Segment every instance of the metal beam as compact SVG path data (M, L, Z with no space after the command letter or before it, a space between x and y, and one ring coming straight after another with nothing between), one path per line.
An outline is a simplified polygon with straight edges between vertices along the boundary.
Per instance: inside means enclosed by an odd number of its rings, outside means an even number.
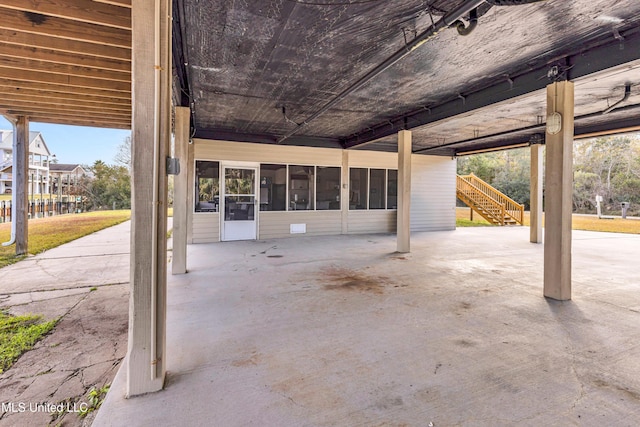
M551 66L558 64L568 68L567 78L573 80L640 59L640 49L636 49L640 42L640 29L633 28L621 33L623 40L600 40L599 44L575 53L530 67L525 71L520 70L494 77L486 87L469 92L463 92L461 96L456 95L437 105L408 112L391 120L368 128L348 137L343 140L344 148L351 148L395 134L400 129L414 129L432 123L466 113L539 90L543 89L548 85L547 73Z
M258 134L238 133L228 130L206 129L197 129L193 137L196 138L214 140L270 144L277 144L278 136L265 134ZM279 145L292 146L302 146L328 148L335 148L342 149L342 146L337 138L332 138L305 136L293 136Z
M461 148L462 145L472 146L474 150L481 150L497 148L531 141L537 135L543 136L545 131L545 123L510 130L480 137L448 143L436 146L414 149L413 154L448 155L454 155L463 151L467 151L469 147ZM637 110L640 115L640 103L620 108L609 114L606 120L596 124L589 123L592 118L603 117L600 112L579 116L574 119L575 139L589 137L583 135L615 133L611 131L620 130L632 131L638 126L640 122L637 118L621 117L615 118L616 113L626 113Z

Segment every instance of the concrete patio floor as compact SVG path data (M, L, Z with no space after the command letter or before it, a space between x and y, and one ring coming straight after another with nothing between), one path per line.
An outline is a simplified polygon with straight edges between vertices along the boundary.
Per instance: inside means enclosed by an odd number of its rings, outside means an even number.
M167 381L164 392L124 400L125 371L121 369L93 426L303 426L412 426L583 425L640 426L640 236L573 231L573 300L565 303L542 298L543 246L528 243L529 228L488 228L462 228L451 232L413 233L411 254L395 254L395 235L338 236L190 245L187 275L169 277Z

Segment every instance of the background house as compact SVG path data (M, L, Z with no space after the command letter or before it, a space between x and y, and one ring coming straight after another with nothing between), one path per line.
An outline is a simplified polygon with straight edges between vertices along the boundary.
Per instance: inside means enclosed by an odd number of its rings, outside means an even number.
M78 190L77 187L81 178L86 174L85 169L79 164L68 164L52 163L49 168L50 184L50 188L51 194L59 196L74 194L78 194Z
M40 132L34 131L29 133L29 157L28 188L29 194L45 194L49 193L49 184L50 180L49 171L50 162L52 156ZM0 194L11 194L12 186L13 139L13 131L4 130L0 130Z

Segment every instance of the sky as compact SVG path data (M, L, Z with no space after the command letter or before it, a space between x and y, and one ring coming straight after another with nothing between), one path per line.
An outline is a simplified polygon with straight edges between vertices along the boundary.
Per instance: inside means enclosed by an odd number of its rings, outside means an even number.
M29 131L39 131L51 153L56 155L58 162L64 164L76 164L91 165L97 160L101 160L108 164L114 164L118 147L129 134L130 130L120 130L86 127L48 124L29 122ZM0 130L12 130L12 124L0 115Z

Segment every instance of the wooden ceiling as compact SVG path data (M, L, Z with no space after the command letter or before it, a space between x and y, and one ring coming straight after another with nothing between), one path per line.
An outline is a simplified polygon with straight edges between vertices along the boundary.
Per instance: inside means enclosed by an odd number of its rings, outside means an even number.
M129 129L131 125L131 0L0 0L0 114L15 116L27 116L31 121L88 126Z

